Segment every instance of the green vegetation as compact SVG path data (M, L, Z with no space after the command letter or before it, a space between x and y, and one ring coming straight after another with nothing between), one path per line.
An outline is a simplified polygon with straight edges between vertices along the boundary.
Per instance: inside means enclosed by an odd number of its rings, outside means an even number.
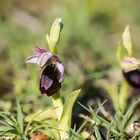
M37 134L44 134L51 139L59 139L61 134L65 133L64 128L68 133L70 140L99 139L111 139L121 140L128 139L137 140L140 135L140 116L139 111L140 99L139 89L129 86L127 82L123 78L121 61L124 56L139 58L140 30L140 22L139 9L140 1L126 0L119 0L115 1L109 0L105 1L99 0L82 0L72 1L62 0L58 1L44 0L20 0L2 0L0 6L0 98L0 139L7 137L26 140ZM25 60L29 55L34 54L34 50L35 46L48 50L50 46L46 42L46 33L49 33L52 23L57 17L61 17L64 25L59 41L57 50L62 61L65 67L65 78L60 91L61 100L65 104L60 123L57 119L55 112L57 107L53 106L52 98L41 94L39 90L39 85L40 69L33 65L29 65L25 64ZM71 97L71 93L77 89L81 89L80 94ZM132 64L127 71L134 70L139 71L139 60L137 65L135 63L136 69L131 69ZM72 118L70 114L75 100ZM70 126L62 127L66 121ZM71 103L70 110L66 107ZM123 31L126 26L125 32Z

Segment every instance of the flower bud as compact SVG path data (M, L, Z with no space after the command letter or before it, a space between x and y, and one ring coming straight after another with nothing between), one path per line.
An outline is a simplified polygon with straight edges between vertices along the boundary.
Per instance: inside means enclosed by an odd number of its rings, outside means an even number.
M123 42L123 44L126 49L128 53L128 56L132 56L132 42L131 35L129 30L129 26L126 26L126 27L122 36Z
M52 26L50 31L50 35L47 34L46 37L47 40L49 45L50 50L54 53L57 52L56 47L56 45L59 39L61 30L62 30L63 25L61 19L62 18L57 18L54 22Z

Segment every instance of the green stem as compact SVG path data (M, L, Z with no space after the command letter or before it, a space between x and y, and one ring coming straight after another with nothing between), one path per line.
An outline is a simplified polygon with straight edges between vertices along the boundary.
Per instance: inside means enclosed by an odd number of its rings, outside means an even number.
M126 84L125 80L122 80L120 92L119 97L119 106L123 114L126 108L127 101L128 93L127 88L128 90L127 82Z
M59 92L57 93L52 96L53 106L56 107L56 113L58 120L60 120L63 110L63 105L61 97Z
M124 140L124 135L122 133L120 140Z
M22 139L25 140L27 140L27 137L24 135L22 135Z

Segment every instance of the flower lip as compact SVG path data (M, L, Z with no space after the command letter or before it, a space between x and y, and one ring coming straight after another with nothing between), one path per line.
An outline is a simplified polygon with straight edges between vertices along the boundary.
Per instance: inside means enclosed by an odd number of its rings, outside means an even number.
M49 97L50 96L58 91L59 91L59 90L61 87L61 83L59 81L59 74L58 70L55 65L56 64L49 64L51 65L47 65L43 70L41 75L40 84L40 90L42 94L46 93Z

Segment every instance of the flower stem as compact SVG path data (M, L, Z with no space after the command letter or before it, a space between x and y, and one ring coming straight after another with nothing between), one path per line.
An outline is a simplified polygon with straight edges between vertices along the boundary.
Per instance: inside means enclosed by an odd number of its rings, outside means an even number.
M63 105L61 97L59 92L57 93L52 96L53 106L56 107L56 113L58 120L59 121L61 117L63 110Z
M57 93L56 93L52 96L53 106L56 107L56 114L59 122L63 111L63 103L59 92ZM58 55L58 54L55 44L53 48L51 51L56 55Z
M125 111L128 97L128 91L127 82L126 84L125 80L122 80L120 92L119 97L119 105L122 112L123 114Z

